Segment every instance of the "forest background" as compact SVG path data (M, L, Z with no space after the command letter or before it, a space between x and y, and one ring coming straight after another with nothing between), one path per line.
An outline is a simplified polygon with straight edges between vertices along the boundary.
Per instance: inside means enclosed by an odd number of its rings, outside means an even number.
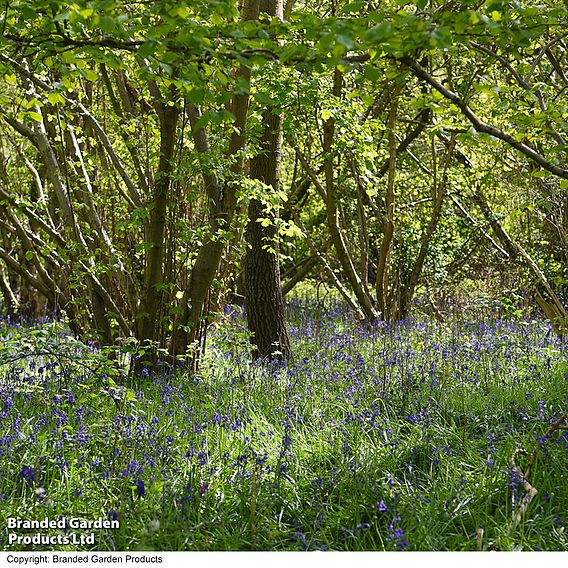
M411 321L463 324L500 316L544 325L526 336L550 341L558 354L566 334L568 274L568 9L563 1L440 0L394 1L211 0L142 2L33 0L0 1L0 288L3 311L11 318L55 314L64 322L56 334L75 338L105 356L91 355L128 402L134 402L140 377L177 367L207 374L207 341L228 323L236 334L230 344L267 365L292 364L306 354L291 335L305 317L286 307L285 298L334 298L347 307L352 334L396 333ZM51 328L38 327L27 340L10 330L4 342L11 363L31 354L53 355ZM551 403L548 435L565 430L565 413ZM290 448L290 432L281 423L283 440L272 467L279 469ZM385 529L394 548L404 542L394 513ZM29 466L18 482L37 483L40 469ZM58 362L73 360L77 343L58 352ZM549 364L542 352L529 341L522 349L537 351L534 365ZM140 472L132 487L139 498L147 494ZM398 386L405 409L412 390L404 381ZM561 371L550 399L561 400ZM465 412L463 386L454 402ZM246 326L234 313L242 305ZM513 453L512 441L502 455Z
M119 3L106 0L99 3L5 2L2 12L2 163L1 286L5 307L47 308L65 313L75 333L95 335L105 345L124 337L166 349L170 357L185 355L202 335L204 319L231 298L246 303L250 332L262 358L278 350L287 359L291 354L283 320L282 298L307 278L334 288L364 322L393 321L405 319L417 295L436 317L446 300L458 301L479 290L512 311L538 304L558 330L567 316L561 300L567 283L566 202L566 138L565 5L561 2L386 2L376 6L371 2L266 2Z

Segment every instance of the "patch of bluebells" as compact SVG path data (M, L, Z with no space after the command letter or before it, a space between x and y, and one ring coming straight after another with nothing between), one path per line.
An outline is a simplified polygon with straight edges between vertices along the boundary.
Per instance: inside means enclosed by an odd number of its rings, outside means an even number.
M440 417L467 426L468 415L445 414L444 398L464 392L476 394L491 409L490 381L497 381L512 392L526 381L531 389L505 405L506 420L493 420L488 412L469 436L483 441L484 451L478 456L480 465L494 469L501 443L515 428L535 433L535 441L567 449L567 432L545 441L539 438L549 425L552 411L538 387L544 367L551 367L550 352L559 346L553 335L543 341L540 324L520 325L499 320L486 324L452 324L446 328L423 321L405 321L395 328L355 326L350 314L340 305L290 304L292 338L299 356L289 367L258 365L249 361L246 347L229 327L213 329L203 375L179 376L164 368L163 374L141 372L144 387L135 392L109 381L109 377L90 373L82 366L52 361L45 357L31 358L7 371L8 381L0 386L0 457L13 469L0 479L0 492L9 494L13 477L26 487L38 485L40 479L62 480L71 470L79 472L85 485L133 488L118 507L110 490L103 511L134 511L151 500L161 487L163 501L170 499L183 519L206 517L207 506L221 503L224 492L243 492L254 483L269 503L280 503L282 493L308 471L316 511L310 526L298 527L294 537L301 547L319 547L311 534L327 528L334 516L328 512L333 495L341 490L347 499L365 495L380 474L392 494L373 495L364 505L374 512L388 542L400 551L410 547L405 524L406 511L393 501L394 481L389 475L370 471L373 459L400 460L397 473L408 485L408 491L418 504L427 502L429 475L463 458L463 446L430 433L431 426ZM356 515L344 524L355 538L364 538L376 521L364 515ZM305 439L315 432L325 443L320 462L302 447ZM43 453L50 449L41 467L16 465L28 451ZM509 470L502 473L517 504L523 489ZM91 355L93 347L73 344L78 358ZM230 312L230 320L242 323L242 314L236 309ZM31 386L28 393L16 387L24 383ZM449 497L448 509L458 496Z
M398 523L402 520L400 516L395 516L390 523L388 532L387 541L393 542L398 550L403 550L409 547L409 543L405 536L405 533Z

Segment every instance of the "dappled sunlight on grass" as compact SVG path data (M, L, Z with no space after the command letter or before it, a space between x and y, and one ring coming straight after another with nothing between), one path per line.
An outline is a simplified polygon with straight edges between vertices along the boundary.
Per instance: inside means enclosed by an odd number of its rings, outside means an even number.
M6 339L16 332L29 350L20 358L8 340L3 346L0 386L0 526L5 527L7 517L37 518L67 516L119 518L120 530L98 530L95 547L101 549L439 550L512 549L568 550L565 528L568 521L568 432L564 429L542 440L551 423L566 411L568 366L561 345L544 322L506 321L440 324L412 320L394 328L357 326L340 305L300 304L289 306L290 329L297 358L286 366L251 362L239 308L228 310L222 323L211 330L208 352L198 376L166 369L158 376L149 373L127 388L104 366L95 350L67 337L63 327L48 323L16 328L5 323L1 331ZM511 459L518 446L532 452L538 442L542 445L530 481L539 492L515 527L510 524L523 496L523 487L511 470Z

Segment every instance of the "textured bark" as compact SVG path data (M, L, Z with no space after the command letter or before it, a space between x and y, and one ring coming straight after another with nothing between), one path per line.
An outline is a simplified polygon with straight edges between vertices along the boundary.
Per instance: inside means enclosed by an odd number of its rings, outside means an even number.
M535 294L535 300L551 324L556 335L563 339L568 333L568 314L561 304L557 301L548 301L538 290Z
M277 233L273 214L267 211L264 205L258 200L251 200L248 211L249 219L246 229L245 237L249 247L244 261L247 319L255 356L261 358L276 358L282 360L290 360L292 355L289 339L285 323L284 305L280 281ZM251 160L250 169L250 176L277 190L279 186L281 162L282 138L282 116L269 107L263 114L263 130L260 141L260 154ZM261 10L272 16L283 18L283 0L261 1ZM259 219L270 219L268 226L263 226Z
M99 340L105 345L112 344L112 330L110 324L104 299L99 292L93 290L91 297L91 301L97 334L99 335Z
M147 252L143 294L139 324L139 340L156 340L156 334L158 311L163 295L162 289L163 281L165 245L164 241L168 198L172 168L172 159L174 150L176 126L178 111L176 107L162 104L159 112L160 128L160 152L159 163L152 198L150 202L151 208L147 239L149 249Z
M284 305L280 282L278 254L276 240L277 236L275 226L264 227L257 221L261 218L266 218L266 213L263 205L254 199L249 206L249 220L246 231L246 239L250 247L245 257L245 282L248 329L252 334L252 342L255 347L254 352L255 357L287 360L291 359L291 349L285 323ZM257 170L254 175L260 175ZM253 168L251 164L251 176Z
M4 309L7 309L8 313L16 313L19 307L19 302L10 285L9 279L5 276L4 270L2 266L0 266L0 290L3 299L2 303Z
M255 357L270 358L276 354L277 358L287 360L291 358L291 349L285 323L284 306L280 282L277 235L273 217L269 226L264 227L258 220L270 217L262 203L253 199L249 205L249 219L246 230L246 240L250 247L246 254L244 266L248 328L252 334L252 341L255 347ZM277 189L279 184L281 153L281 117L275 114L269 109L263 114L264 131L261 141L262 154L251 160L250 173L251 177Z

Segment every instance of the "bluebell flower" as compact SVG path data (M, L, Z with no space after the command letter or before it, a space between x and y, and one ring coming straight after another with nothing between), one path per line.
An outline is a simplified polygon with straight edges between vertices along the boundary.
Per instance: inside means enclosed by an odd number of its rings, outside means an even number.
M297 532L296 531L295 536L299 541L301 545L302 549L306 550L308 547L305 537L304 533L302 532Z
M137 494L141 497L144 497L146 494L145 484L143 480L141 479L137 479L135 483L136 487Z
M28 466L23 466L20 472L20 477L29 482L34 481L36 477L36 473L33 469Z
M550 501L550 495L548 492L544 492L541 497L547 503L551 502Z

